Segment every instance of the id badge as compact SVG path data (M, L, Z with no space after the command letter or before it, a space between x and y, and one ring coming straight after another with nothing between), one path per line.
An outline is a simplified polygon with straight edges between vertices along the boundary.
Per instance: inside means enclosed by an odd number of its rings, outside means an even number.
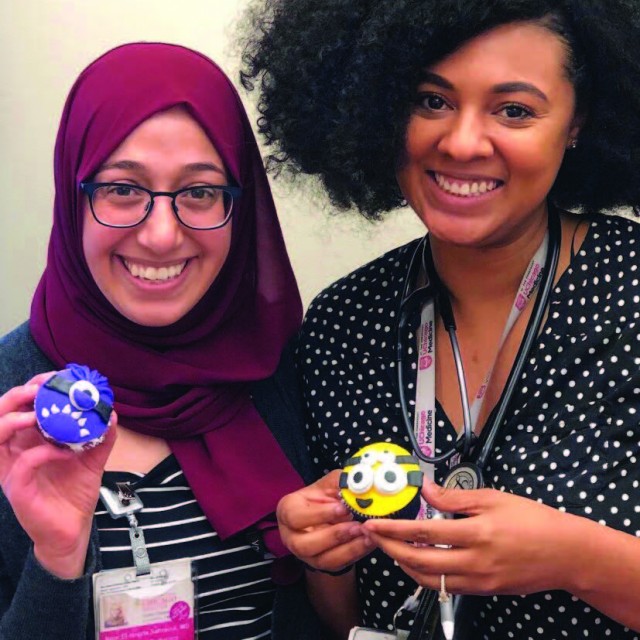
M151 565L149 574L137 576L135 568L109 570L94 574L93 582L96 640L143 640L147 639L180 640L194 640L196 631L194 570L191 559L180 559Z
M399 640L399 638L396 634L368 628L359 627L352 628L348 637L348 640Z

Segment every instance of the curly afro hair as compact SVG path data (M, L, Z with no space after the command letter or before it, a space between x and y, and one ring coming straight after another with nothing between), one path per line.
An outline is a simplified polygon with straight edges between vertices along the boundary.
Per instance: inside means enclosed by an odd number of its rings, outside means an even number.
M258 129L272 149L266 164L272 172L288 171L319 176L333 203L340 209L355 207L371 219L404 203L394 175L405 145L405 133L421 71L456 50L466 41L501 24L516 21L536 21L561 37L567 49L566 71L576 90L578 110L587 116L578 147L567 154L550 195L560 207L593 211L640 205L640 0L321 0L254 0L247 25L241 80L247 91L259 86Z

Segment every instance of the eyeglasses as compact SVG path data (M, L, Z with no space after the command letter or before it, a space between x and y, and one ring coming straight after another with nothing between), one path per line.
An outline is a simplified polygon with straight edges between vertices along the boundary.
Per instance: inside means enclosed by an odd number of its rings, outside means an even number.
M240 198L242 188L230 186L207 185L188 187L172 192L153 191L143 187L125 183L83 182L79 185L89 199L92 215L97 222L105 226L117 228L130 228L142 224L151 214L156 196L171 197L173 212L180 223L189 228L197 230L209 230L222 227L227 224L231 217L235 202Z

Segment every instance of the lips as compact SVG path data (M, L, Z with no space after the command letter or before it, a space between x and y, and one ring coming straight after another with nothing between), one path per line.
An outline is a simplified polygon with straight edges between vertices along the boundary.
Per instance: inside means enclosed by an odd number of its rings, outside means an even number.
M186 260L170 265L158 267L140 264L128 259L123 258L122 261L125 267L133 277L148 281L157 282L165 282L178 277L182 272L186 266L188 261Z
M473 177L465 178L453 176L436 172L428 172L441 190L450 195L465 198L473 198L482 196L496 190L504 184L501 180L491 178Z

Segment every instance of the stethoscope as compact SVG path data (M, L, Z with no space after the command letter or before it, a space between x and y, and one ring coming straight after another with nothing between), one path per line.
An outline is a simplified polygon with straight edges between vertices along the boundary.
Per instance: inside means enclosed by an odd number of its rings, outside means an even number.
M442 486L449 488L477 489L485 486L483 472L499 431L501 424L543 320L557 268L560 248L560 217L555 207L549 202L548 211L548 247L538 293L526 331L500 399L488 419L480 438L474 434L462 359L456 333L456 325L452 307L446 288L440 280L433 262L428 235L421 240L416 247L407 270L398 316L396 339L396 367L398 391L403 422L415 453L423 462L434 465L459 454L461 461L450 470ZM463 431L452 448L438 456L428 456L422 450L416 439L405 395L403 364L405 360L405 351L403 339L409 320L429 299L435 301L451 343L463 413ZM426 284L413 289L421 272L426 276Z

